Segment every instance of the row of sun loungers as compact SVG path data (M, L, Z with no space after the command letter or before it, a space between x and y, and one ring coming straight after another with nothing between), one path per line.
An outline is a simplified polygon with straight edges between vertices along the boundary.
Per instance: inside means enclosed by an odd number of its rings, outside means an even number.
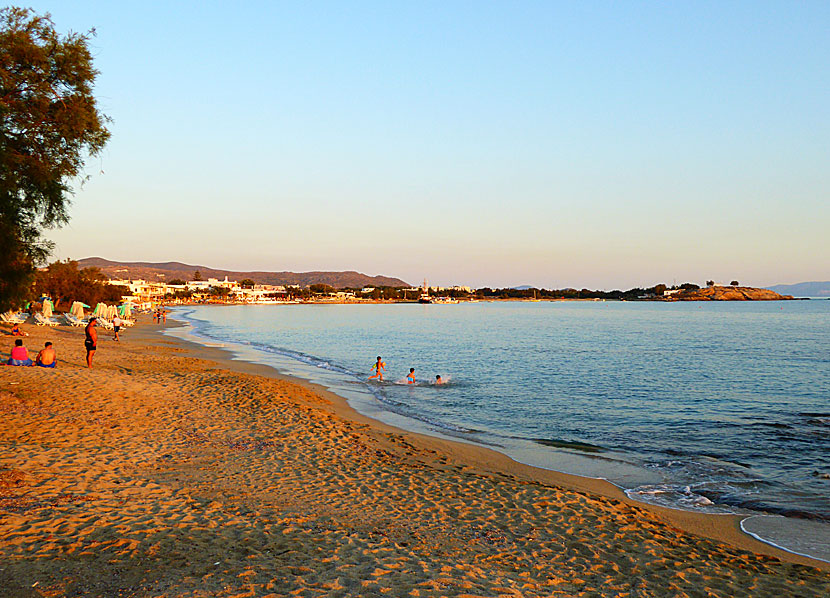
M10 311L0 315L0 321L11 324L21 324L25 322L28 317L28 314L24 312L14 313Z
M0 321L11 324L21 324L25 322L28 317L27 313L14 314L7 312L0 315ZM57 318L48 318L38 311L33 317L36 325L54 327L62 323ZM88 322L88 318L80 318L70 313L65 313L63 316L63 323L70 326L81 327L85 326ZM114 326L111 321L101 317L96 317L99 325L108 330L113 330ZM121 320L123 327L131 327L136 323L123 317Z

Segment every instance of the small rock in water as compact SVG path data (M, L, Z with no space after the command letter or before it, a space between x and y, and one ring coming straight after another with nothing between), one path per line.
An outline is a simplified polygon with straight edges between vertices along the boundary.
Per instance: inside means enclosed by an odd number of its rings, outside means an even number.
M712 501L702 495L694 500L694 504L703 506L704 505L709 505L713 504Z

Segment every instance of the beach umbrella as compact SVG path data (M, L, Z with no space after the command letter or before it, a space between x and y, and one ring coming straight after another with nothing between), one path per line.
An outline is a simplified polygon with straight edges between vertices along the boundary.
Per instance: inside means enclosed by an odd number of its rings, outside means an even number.
M127 319L131 318L132 313L131 315L132 305L129 303L124 303L120 308L120 313L123 318L127 318Z
M113 319L118 313L118 308L114 305L112 305L108 307L108 314L107 318L109 319Z
M103 303L99 302L96 306L93 312L93 315L97 317L105 317L104 314L104 310L106 309L106 305Z
M70 309L70 313L80 319L84 319L84 306L89 307L85 304L78 301L74 301Z

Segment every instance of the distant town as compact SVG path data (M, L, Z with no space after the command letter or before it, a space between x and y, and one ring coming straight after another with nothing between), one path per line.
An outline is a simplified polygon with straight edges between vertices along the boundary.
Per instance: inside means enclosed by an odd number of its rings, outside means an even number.
M474 288L458 285L449 287L431 286L425 281L421 287L386 287L336 288L326 284L296 285L280 285L258 284L249 279L240 281L212 278L204 280L197 276L192 280L172 280L168 282L111 279L106 282L110 285L123 288L122 300L141 304L180 304L203 303L241 304L330 303L371 303L384 302L457 303L462 301L505 300L547 301L554 300L610 300L635 301L714 300L765 300L789 298L765 289L742 288L736 280L728 284L707 281L706 288L690 283L671 287L661 284L648 288L636 288L625 291L602 291L585 289L495 288Z

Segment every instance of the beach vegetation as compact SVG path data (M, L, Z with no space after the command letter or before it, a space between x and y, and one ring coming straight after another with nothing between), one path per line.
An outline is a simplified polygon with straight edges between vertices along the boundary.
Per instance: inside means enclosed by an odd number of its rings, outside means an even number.
M739 281L735 280L734 280L730 282L731 287L732 286L736 286L735 287L739 286Z
M96 76L89 44L95 32L59 34L48 14L41 16L27 8L7 7L0 9L0 238L0 310L16 306L31 289L36 267L45 262L54 245L42 236L42 230L60 226L69 222L68 208L74 184L82 184L88 178L83 171L85 160L100 153L110 136L106 126L110 119L99 111L93 91Z
M309 290L314 294L325 294L334 293L335 289L331 286L326 284L313 284L309 286Z
M212 297L224 298L230 294L230 289L222 286L210 286L208 292Z
M247 278L240 281L240 287L245 288L251 289L255 286L255 282L251 279Z
M99 268L92 267L79 269L76 261L67 259L63 261L55 261L37 272L34 286L35 296L48 296L53 300L55 310L59 309L62 304L67 305L74 301L79 301L92 305L102 302L109 303L120 302L122 297L131 294L129 288L121 285L112 285L107 282L107 278Z
M184 285L187 283L183 279L175 278L168 282L168 284L172 285L181 286L179 285Z
M714 280L707 280L706 282L706 286L709 287L713 287L715 283L714 284Z

